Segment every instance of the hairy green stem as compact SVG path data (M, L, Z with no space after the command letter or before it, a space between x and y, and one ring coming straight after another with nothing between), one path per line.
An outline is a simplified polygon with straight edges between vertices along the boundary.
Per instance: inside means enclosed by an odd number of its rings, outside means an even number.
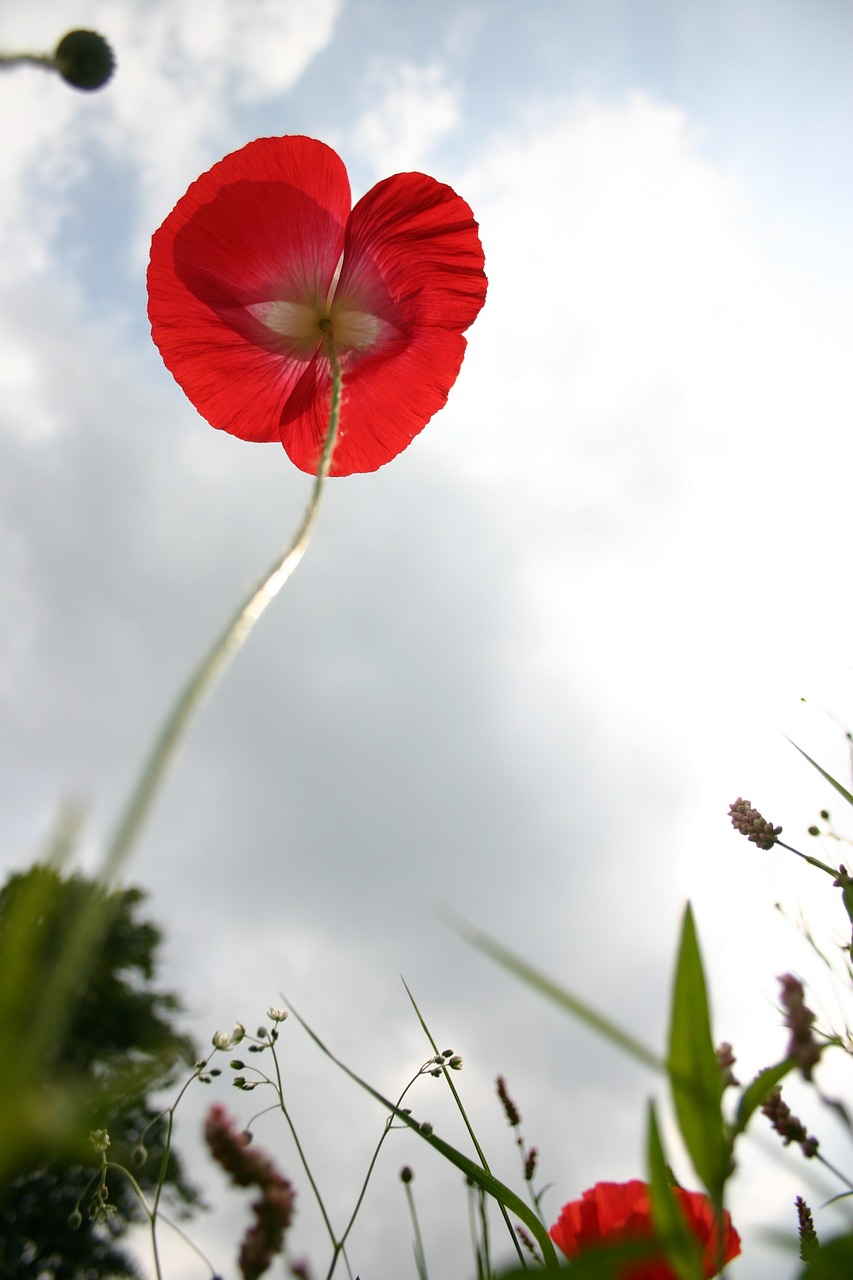
M242 646L255 625L298 566L306 551L319 513L321 499L338 434L342 393L342 379L340 365L329 329L326 333L326 346L332 374L332 392L329 425L310 501L296 535L247 596L185 686L166 719L108 845L104 873L108 882L116 875L148 814L159 787L192 718L215 683Z

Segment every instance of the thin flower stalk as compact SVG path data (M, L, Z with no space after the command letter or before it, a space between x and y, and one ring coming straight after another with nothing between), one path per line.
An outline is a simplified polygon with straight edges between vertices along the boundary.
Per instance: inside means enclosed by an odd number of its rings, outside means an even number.
M446 1082L473 1144L483 1170L491 1176L490 1167L465 1109L464 1105L452 1079L446 1063L442 1060L441 1067ZM404 987L422 1027L438 1059L442 1058L437 1045L423 1018L411 992L404 981ZM524 1266L525 1262L523 1253L511 1225L508 1214L504 1205L499 1203L499 1209L519 1259Z
M199 666L193 673L170 711L108 845L105 872L108 880L116 876L146 817L164 776L193 717L216 682L242 647L254 627L300 563L308 547L317 519L338 436L342 395L342 376L330 324L325 328L326 350L332 373L332 399L327 434L309 502L296 534L240 605Z

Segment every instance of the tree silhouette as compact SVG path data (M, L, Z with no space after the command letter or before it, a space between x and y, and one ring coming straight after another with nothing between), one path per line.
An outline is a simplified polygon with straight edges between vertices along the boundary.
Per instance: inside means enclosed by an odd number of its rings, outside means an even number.
M163 1125L155 1125L145 1133L146 1161L137 1168L133 1157L144 1129L159 1114L148 1099L153 1090L167 1086L196 1056L191 1039L175 1030L173 1019L182 1010L178 997L154 987L160 929L136 915L145 896L137 887L110 892L82 875L63 877L54 868L38 864L25 873L13 874L0 892L0 951L5 965L15 964L15 952L3 943L20 936L21 914L27 912L26 1003L35 1021L39 994L66 954L69 930L93 901L106 911L94 961L84 969L67 1013L67 1023L40 1062L27 1062L25 1026L0 1028L0 1051L22 1073L35 1072L48 1116L56 1081L71 1081L77 1095L85 1099L85 1128L107 1130L110 1142L107 1158L132 1170L144 1191L157 1184L163 1156ZM119 1242L129 1223L144 1216L129 1180L116 1170L108 1173L109 1202L116 1210L107 1217L90 1214L100 1156L90 1147L88 1157L80 1150L46 1159L43 1151L33 1153L0 1188L0 1275L5 1280L115 1280L140 1274ZM200 1200L185 1176L178 1155L172 1150L165 1173L164 1192L170 1211L184 1217ZM79 1204L80 1221L76 1229L69 1223Z

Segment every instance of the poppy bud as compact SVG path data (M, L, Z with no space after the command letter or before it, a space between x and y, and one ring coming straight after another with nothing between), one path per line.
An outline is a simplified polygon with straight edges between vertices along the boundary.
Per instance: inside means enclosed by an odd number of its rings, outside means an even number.
M86 30L76 30L64 35L53 54L53 64L63 79L74 87L83 90L90 91L102 88L110 79L115 68L115 60L109 44L100 34Z

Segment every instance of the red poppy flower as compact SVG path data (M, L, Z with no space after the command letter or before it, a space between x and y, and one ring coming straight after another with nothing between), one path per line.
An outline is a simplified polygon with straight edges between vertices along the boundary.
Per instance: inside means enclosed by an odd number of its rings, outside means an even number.
M591 1246L648 1239L654 1234L648 1185L638 1179L625 1183L599 1183L583 1193L581 1200L564 1205L558 1221L549 1231L556 1245L571 1259ZM689 1228L701 1248L703 1275L709 1278L718 1274L720 1259L714 1210L706 1195L674 1187L673 1191L679 1202ZM627 1263L616 1274L619 1280L677 1280L675 1273L665 1260L655 1257L634 1263ZM723 1224L722 1261L724 1265L740 1253L740 1238L732 1226L729 1214L725 1211Z
M420 173L399 174L378 183L352 208L348 176L339 156L320 141L295 136L258 139L226 157L195 181L153 237L148 282L151 332L167 367L200 413L214 426L249 441L280 441L296 466L315 473L328 427L331 378L321 325L331 330L344 376L344 402L331 476L376 470L403 450L445 402L459 371L466 344L463 334L483 306L486 289L483 253L470 207L448 187Z

